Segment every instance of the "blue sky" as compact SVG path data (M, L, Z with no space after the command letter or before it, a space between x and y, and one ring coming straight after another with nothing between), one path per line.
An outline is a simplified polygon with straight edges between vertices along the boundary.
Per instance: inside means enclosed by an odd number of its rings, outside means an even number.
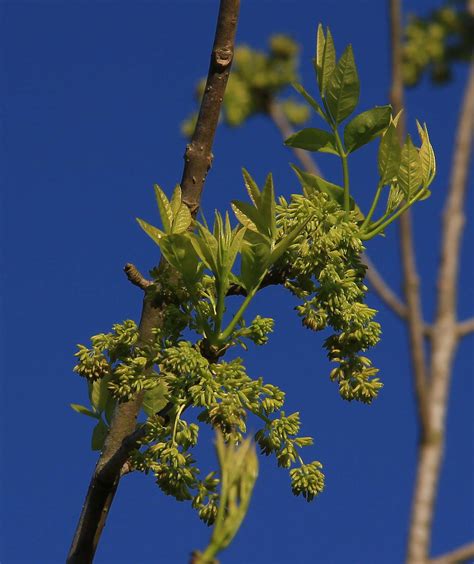
M141 294L122 274L122 266L130 260L145 272L157 262L157 248L137 227L135 216L157 223L152 187L156 182L169 191L181 177L184 143L178 124L192 111L194 84L207 70L217 5L217 1L15 1L1 3L0 61L1 121L2 295L2 527L0 551L1 563L50 564L64 562L96 456L89 448L92 420L73 413L68 404L86 402L85 383L73 373L75 345L125 319L139 317ZM311 453L325 465L326 491L310 505L291 494L288 476L272 459L261 459L261 471L248 516L234 543L222 556L222 563L270 564L299 563L352 564L399 563L403 559L414 472L417 436L404 326L371 293L368 301L378 309L385 336L372 355L386 386L373 406L344 403L328 377L329 366L321 347L324 336L304 330L292 308L295 303L282 289L270 288L260 294L252 311L276 317L276 330L267 348L250 350L245 356L249 373L281 386L287 393L288 411L300 410L304 432L317 438ZM303 45L301 72L305 86L314 87L311 61L317 22L331 26L339 50L352 41L361 77L361 110L387 102L389 81L387 13L383 1L275 1L243 1L237 41L263 48L270 33L289 32ZM188 505L162 495L150 476L132 475L122 481L96 559L97 564L185 563L191 550L206 546L210 532ZM474 445L472 362L473 336L463 342L455 364L448 422L448 442L434 524L433 553L439 553L472 539L474 516ZM440 163L432 197L415 211L415 228L426 318L432 318L442 207L446 191L457 114L465 78L465 68L456 67L452 84L435 89L427 82L407 94L410 131L416 117L427 122ZM209 218L215 208L226 209L230 200L244 196L239 167L244 166L260 181L271 169L279 194L298 190L288 164L293 159L271 122L257 117L240 130L218 129L214 165L207 182L202 205ZM401 288L396 228L386 238L368 243L369 252L394 289ZM355 196L366 203L375 179L374 154L369 151L354 159ZM465 243L459 298L461 318L474 314L472 261ZM215 464L210 434L205 432L198 454L205 468ZM327 176L337 182L340 169L330 155L317 161ZM406 9L422 13L439 2L406 0ZM473 241L473 225L468 219L464 240ZM474 212L470 193L467 218Z

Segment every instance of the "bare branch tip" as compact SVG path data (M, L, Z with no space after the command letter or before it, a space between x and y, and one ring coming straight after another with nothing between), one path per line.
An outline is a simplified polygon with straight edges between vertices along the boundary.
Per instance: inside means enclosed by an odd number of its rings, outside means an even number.
M143 290L146 290L153 282L147 279L146 279L132 263L127 263L124 267L124 271L129 281Z

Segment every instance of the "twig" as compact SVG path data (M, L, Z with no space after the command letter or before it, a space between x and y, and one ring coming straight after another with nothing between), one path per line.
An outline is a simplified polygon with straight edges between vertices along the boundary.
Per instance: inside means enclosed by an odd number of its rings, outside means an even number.
M153 282L143 277L143 276L136 267L136 266L131 263L127 263L124 268L124 271L129 281L143 290L146 290Z
M221 0L206 86L195 131L185 153L185 162L181 184L183 199L194 214L198 210L203 185L212 160L211 151L221 105L232 63L236 30L241 0ZM134 436L137 417L143 401L143 394L139 394L130 401L119 404L116 410L106 442L93 474L86 498L68 557L68 564L87 564L92 562L103 528L119 482L123 466L136 443L129 439ZM139 343L146 343L152 336L152 329L160 325L165 304L157 305L151 292L145 292L139 330ZM163 262L159 267L165 270L170 268Z
M458 323L457 327L457 331L458 335L460 338L468 335L469 334L474 332L474 318L471 318Z
M429 564L459 564L465 562L469 559L474 558L474 542L467 544L462 546L450 552L437 557L429 560Z
M400 218L400 243L405 295L408 312L407 317L414 385L421 436L425 436L428 430L427 387L426 363L424 349L424 326L421 302L419 277L417 271L415 251L411 223L411 215L408 209ZM392 52L392 84L390 96L395 115L402 110L404 102L401 43L402 33L401 16L401 0L389 0L390 10L390 28ZM404 113L400 118L398 130L402 141L405 135L405 128Z

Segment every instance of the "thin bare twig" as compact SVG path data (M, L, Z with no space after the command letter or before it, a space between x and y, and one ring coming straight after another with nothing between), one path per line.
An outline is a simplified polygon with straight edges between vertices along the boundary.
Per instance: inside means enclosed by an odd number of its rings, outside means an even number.
M420 284L417 269L415 252L411 222L411 215L408 210L400 217L400 245L404 285L404 290L407 307L407 317L414 385L421 435L425 436L428 426L427 393L427 374L424 347L424 326L420 293ZM395 115L403 109L404 99L401 50L402 30L401 17L402 19L401 0L389 0L390 16L390 27L392 54L391 66L392 70L392 84L390 96ZM405 135L405 125L404 114L401 114L398 130L402 141Z
M462 546L450 552L437 557L429 560L429 564L459 564L465 562L470 559L474 559L474 542L467 544Z
M230 71L233 56L237 23L240 5L240 0L221 0L220 4L216 30L206 85L194 134L184 156L185 163L181 183L183 199L193 213L197 211L204 182L212 160L211 150L222 102ZM136 441L131 440L135 433L137 417L143 401L143 394L141 393L128 402L122 403L117 407L105 445L95 468L68 557L68 564L87 564L92 562L111 505L120 480L122 470L131 451L136 445ZM157 304L153 292L146 291L144 299L139 329L139 343L145 343L152 338L152 330L161 324L165 303ZM163 271L170 270L165 262L159 266Z

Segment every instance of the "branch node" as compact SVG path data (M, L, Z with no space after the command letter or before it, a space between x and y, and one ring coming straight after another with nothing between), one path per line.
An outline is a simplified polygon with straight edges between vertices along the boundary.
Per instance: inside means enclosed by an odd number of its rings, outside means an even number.
M127 263L124 268L124 271L129 281L143 290L146 290L153 282L147 279L146 279L132 263Z

